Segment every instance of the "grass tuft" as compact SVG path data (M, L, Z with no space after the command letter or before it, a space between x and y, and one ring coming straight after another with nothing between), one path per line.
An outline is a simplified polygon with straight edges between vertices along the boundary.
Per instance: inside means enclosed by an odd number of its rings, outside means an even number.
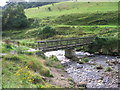
M47 59L46 64L48 66L57 68L61 69L65 69L64 68L61 64L56 56L53 55L51 56Z

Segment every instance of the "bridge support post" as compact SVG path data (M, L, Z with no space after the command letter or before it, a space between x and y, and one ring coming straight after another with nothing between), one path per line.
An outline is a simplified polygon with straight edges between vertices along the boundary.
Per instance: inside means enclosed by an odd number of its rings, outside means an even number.
M74 60L74 61L78 61L79 60L76 55L74 49L65 49L65 56L66 58Z

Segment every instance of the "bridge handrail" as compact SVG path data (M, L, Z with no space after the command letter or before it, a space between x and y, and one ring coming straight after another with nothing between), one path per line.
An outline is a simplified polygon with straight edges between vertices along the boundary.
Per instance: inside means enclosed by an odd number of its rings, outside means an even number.
M38 41L37 42L37 43L41 43L52 42L64 41L73 40L79 39L92 38L96 36L90 36L88 37L84 37L76 38L72 38L60 39L50 40Z

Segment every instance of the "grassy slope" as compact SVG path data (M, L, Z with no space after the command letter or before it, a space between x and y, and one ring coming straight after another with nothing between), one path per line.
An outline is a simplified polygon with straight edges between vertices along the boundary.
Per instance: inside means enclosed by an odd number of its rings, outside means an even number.
M38 9L39 8L33 8L27 9L25 10L26 14L29 18L33 18L35 17L42 18L50 16L59 16L67 14L80 13L90 13L101 12L116 11L118 9L117 5L118 7L117 3L106 3L104 2L100 3L96 2L92 3L83 2L85 3L81 2L60 2L62 3L58 3L54 4L54 7L53 5L49 5L43 6ZM46 8L51 7L52 11L50 11Z
M10 54L5 56L4 57L2 63L3 63L2 68L3 66L3 73L2 71L3 75L2 73L3 79L3 88L35 88L39 87L40 88L39 86L41 85L45 85L45 81L43 80L41 76L42 76L44 72L44 76L45 76L49 75L49 71L50 72L48 68L48 67L45 66L42 62L43 60L38 58L34 56L23 55L19 54L20 55L14 54L15 55ZM33 82L36 80L38 80L38 82Z
M25 11L28 18L39 18L41 24L50 25L54 27L58 32L63 33L54 37L53 38L53 39L61 37L65 38L66 37L73 37L80 36L80 34L85 33L83 34L90 33L96 33L101 32L101 30L105 31L107 26L109 29L116 30L117 33L117 28L115 28L117 24L118 15L116 11L118 10L118 3L112 2L93 2L89 3L85 2L61 2L53 5L52 4L43 6L39 8L34 8L26 9ZM48 10L48 7L52 8L51 9L51 11ZM96 30L96 26L100 28L97 28ZM92 32L93 30L94 28L94 32ZM33 13L35 14L30 14ZM93 26L88 26L91 25Z
M52 88L56 87L50 84L45 80L41 77L52 77L52 74L51 74L48 66L57 68L62 69L63 69L63 67L60 63L56 57L47 58L46 56L44 60L42 57L43 56L37 55L34 54L39 51L34 52L23 52L28 49L27 48L27 47L22 48L21 46L19 47L18 47L8 44L2 43L5 45L0 46L4 52L2 53L7 53L7 55L3 56L0 57L0 60L2 57L2 66L3 70L2 71L2 80L3 82L2 87L5 88L47 88L54 87ZM10 51L12 51L15 50L16 52L16 54L11 54Z

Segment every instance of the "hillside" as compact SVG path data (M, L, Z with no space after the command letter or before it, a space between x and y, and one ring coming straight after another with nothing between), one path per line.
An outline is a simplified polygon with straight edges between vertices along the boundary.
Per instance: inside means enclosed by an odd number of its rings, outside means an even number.
M117 12L118 8L118 3L116 2L89 2L91 3L83 2L59 2L61 3L56 3L43 6L34 8L25 9L25 13L28 18L34 18L38 20L39 22L39 26L25 29L20 30L16 31L17 30L11 30L3 32L3 37L10 37L14 39L29 38L35 38L40 39L39 31L40 32L44 26L48 25L54 28L59 33L53 37L48 39L66 38L71 37L78 37L87 35L96 34L102 31L109 30L110 30L115 33L112 33L108 36L113 36L117 37L117 32L118 16Z
M40 20L40 24L54 25L58 24L56 25L78 25L76 26L83 25L116 25L118 24L117 19L118 21L118 16L117 12L118 8L118 3L116 2L89 2L91 3L85 2L59 2L61 3L57 3L43 6L39 8L34 8L26 9L25 12L28 18L38 18Z
M108 3L104 2L89 2L91 3L83 2L59 2L61 3L57 3L43 6L39 8L33 8L27 9L25 10L26 14L29 18L33 18L35 17L39 18L43 18L51 16L51 17L53 16L57 17L56 16L66 15L66 14L81 13L92 13L103 12L101 13L111 11L117 11L118 9L118 4L114 2L111 3L107 2ZM51 11L48 10L48 7L52 8L51 9Z

